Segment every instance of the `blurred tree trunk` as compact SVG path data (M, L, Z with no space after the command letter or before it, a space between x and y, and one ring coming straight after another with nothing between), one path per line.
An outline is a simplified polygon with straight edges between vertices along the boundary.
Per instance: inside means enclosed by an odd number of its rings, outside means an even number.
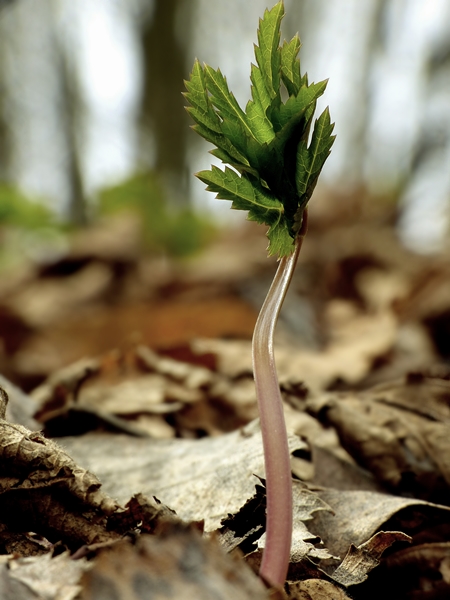
M69 66L69 52L59 28L59 17L60 3L54 0L30 0L30 2L13 2L1 13L0 24L0 142L0 174L48 202L56 212L78 224L83 223L85 216L85 206L76 139L77 113L79 105L76 80Z
M8 179L10 168L10 160L11 149L10 144L11 144L9 128L8 128L6 112L5 89L6 84L5 69L6 69L4 57L6 48L4 42L4 37L1 33L1 24L0 27L0 182ZM8 5L8 2L3 2L0 0L0 11ZM4 13L0 12L0 20Z
M0 52L0 181L6 180L8 177L8 172L9 156L10 152L9 147L9 134L6 122L2 90L4 85L3 80L4 82L1 60L1 50Z
M189 121L185 113L182 93L184 89L183 80L187 77L183 45L189 37L191 28L190 7L185 6L184 0L156 0L152 18L144 29L142 35L144 62L144 87L142 104L141 123L144 139L153 136L155 151L154 167L161 174L166 185L171 199L175 202L182 202L186 197L186 189L187 169L186 165L187 135L189 131ZM180 15L180 10L183 10L183 41L176 36L176 22Z
M68 185L68 200L67 215L70 222L75 225L85 225L87 221L86 201L82 176L79 153L79 141L77 137L77 130L80 119L80 113L82 105L78 87L78 81L68 54L68 48L59 37L58 41L57 66L59 72L61 113L61 125L66 144L66 166Z

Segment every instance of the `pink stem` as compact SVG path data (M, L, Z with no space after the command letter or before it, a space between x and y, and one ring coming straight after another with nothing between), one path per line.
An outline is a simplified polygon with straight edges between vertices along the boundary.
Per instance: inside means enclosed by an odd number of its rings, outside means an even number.
M301 230L296 238L294 252L289 256L281 259L273 281L260 312L255 326L252 345L254 377L258 402L265 461L267 508L266 517L266 538L260 571L261 578L271 585L284 586L289 564L293 524L292 509L292 486L290 456L282 402L277 375L273 347L273 336L279 313L291 281L306 230L306 210Z

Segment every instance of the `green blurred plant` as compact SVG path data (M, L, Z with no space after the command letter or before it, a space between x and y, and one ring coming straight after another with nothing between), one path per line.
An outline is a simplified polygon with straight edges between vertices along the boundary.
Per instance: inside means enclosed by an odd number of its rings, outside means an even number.
M214 226L207 218L198 214L189 207L175 209L169 205L164 188L153 172L139 173L119 184L101 191L98 198L99 202L98 209L100 215L104 215L130 211L135 213L139 216L142 228L142 235L144 246L151 251L163 252L175 257L187 256L200 250L211 238L214 232Z
M15 268L24 260L31 260L36 261L53 259L67 249L67 226L58 222L53 212L39 199L29 197L12 184L0 183L0 269L7 269Z
M34 229L51 227L55 226L55 219L53 213L45 206L41 203L31 199L17 188L8 184L0 183L0 227L9 226L26 229Z

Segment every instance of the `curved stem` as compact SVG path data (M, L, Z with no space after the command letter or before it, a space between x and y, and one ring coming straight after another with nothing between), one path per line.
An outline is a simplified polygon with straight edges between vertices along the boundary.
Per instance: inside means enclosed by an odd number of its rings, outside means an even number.
M255 328L252 343L254 377L258 402L265 460L267 506L266 519L266 538L260 571L261 578L271 585L284 586L289 564L293 522L292 511L292 485L289 449L281 395L279 388L273 349L273 336L279 313L291 281L307 226L307 216L305 211L301 230L296 238L294 252L289 256L281 259L273 281L259 314Z

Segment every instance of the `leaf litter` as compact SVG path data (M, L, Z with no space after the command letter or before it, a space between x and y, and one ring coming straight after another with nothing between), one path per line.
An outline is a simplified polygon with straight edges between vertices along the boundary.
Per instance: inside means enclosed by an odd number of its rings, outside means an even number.
M250 337L256 314L257 284L275 265L262 263L250 249L247 262L233 260L233 250L265 243L249 224L248 239L236 237L227 263L222 239L215 270L203 256L182 269L128 251L121 282L116 279L118 256L77 242L76 253L47 268L40 267L1 289L0 302L5 343L2 357L2 386L11 398L2 419L1 532L3 597L88 598L98 584L132 598L132 581L142 581L163 599L189 585L179 571L180 556L205 586L221 577L225 586L239 563L243 570L235 581L245 597L268 596L254 575L264 540L264 475L251 370ZM277 339L277 361L291 443L296 509L293 551L286 594L291 598L345 598L347 587L352 598L426 598L428 589L446 598L449 590L449 396L448 346L443 337L450 308L446 285L449 262L445 255L434 258L416 257L397 246L390 229L366 222L357 227L338 221L327 227L315 217L292 290L299 309L282 316ZM179 326L178 305L204 306L219 297L229 299L239 321L245 313L245 327L225 330L225 320L207 332L199 317L198 329L166 337L143 324L141 337L125 335L121 327L111 328L101 344L75 324L90 314L110 313L110 324L128 307L145 300L147 313L165 301ZM30 283L38 296L41 280L51 276L55 287L65 285L68 265L97 263L110 274L101 286L66 299L62 292L58 311L27 314L25 301L14 303ZM170 539L165 576L151 575L149 540L157 547ZM59 352L57 341L47 368L38 349L54 345L56 331L69 333L70 353ZM128 573L119 581L115 565L143 561ZM15 341L6 325L13 313L20 337ZM113 280L116 294L112 304L105 290ZM89 272L76 285L91 286ZM208 591L195 588L196 597L208 597ZM304 338L306 318L315 320ZM204 562L215 552L215 567ZM153 269L157 277L143 275ZM229 567L226 550L234 562Z

